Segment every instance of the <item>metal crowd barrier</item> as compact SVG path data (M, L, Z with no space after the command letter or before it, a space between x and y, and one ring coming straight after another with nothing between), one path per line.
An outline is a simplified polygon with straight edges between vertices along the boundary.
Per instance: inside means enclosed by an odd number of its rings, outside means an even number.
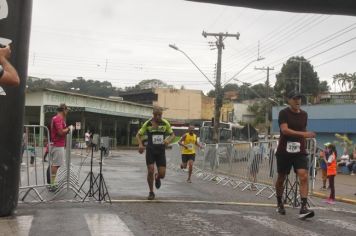
M21 165L21 174L19 192L19 199L23 202L38 202L51 201L56 199L64 193L73 192L82 199L83 191L79 191L79 169L71 164L72 132L68 133L66 137L66 143L65 164L58 169L55 181L57 185L56 189L53 191L50 183L51 179L51 169L52 159L51 152L52 146L49 145L47 158L48 162L44 162L43 159L46 140L50 143L50 134L48 128L44 126L32 125L25 125L26 134L26 138L23 145L24 153L22 158L23 162Z
M24 128L25 133L24 134L22 144L21 157L20 183L19 184L19 197L20 201L24 201L31 196L32 200L37 199L40 201L44 201L45 197L45 187L49 185L47 182L47 171L51 164L52 159L51 156L51 145L49 145L48 149L48 153L46 158L49 162L44 162L45 151L47 143L50 143L50 134L48 128L44 126L34 125L25 125Z
M266 140L252 143L248 142L230 143L206 144L203 149L195 149L197 150L193 173L197 177L209 181L213 181L217 184L227 185L242 191L249 190L254 191L256 196L258 195L270 198L275 195L275 184L277 177L276 157L275 155L278 144L278 140ZM317 161L316 155L316 143L315 139L307 139L307 147L310 170L310 181L309 188L311 193L313 192L315 180L315 169ZM171 154L168 158L168 167L181 171L180 169L181 157L181 149L178 144L173 144ZM292 171L288 178L290 187L299 185L295 175ZM290 203L299 197L299 192L294 189L286 197L290 198Z

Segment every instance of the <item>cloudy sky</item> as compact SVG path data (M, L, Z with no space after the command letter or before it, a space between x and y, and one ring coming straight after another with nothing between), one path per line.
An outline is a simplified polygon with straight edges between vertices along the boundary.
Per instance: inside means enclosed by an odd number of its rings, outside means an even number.
M206 75L213 81L217 52L208 44L215 41L215 38L203 38L202 31L217 33L219 32L240 33L240 38L227 38L224 42L222 80L226 82L248 64L258 57L258 40L260 44L260 54L265 60L252 63L238 75L236 79L254 84L265 82L267 72L254 70L254 67L275 67L271 74L271 83L275 83L275 74L279 72L282 65L290 56L303 56L311 61L321 80L327 80L334 90L339 88L332 85L332 76L337 73L356 73L356 17L253 10L253 9L189 2L180 0L34 0L29 65L29 75L44 78L70 81L80 76L86 79L106 80L118 87L132 86L145 79L159 79L178 88L183 85L187 88L209 91L212 87L208 82L183 54L168 47L169 44L174 44L190 56Z

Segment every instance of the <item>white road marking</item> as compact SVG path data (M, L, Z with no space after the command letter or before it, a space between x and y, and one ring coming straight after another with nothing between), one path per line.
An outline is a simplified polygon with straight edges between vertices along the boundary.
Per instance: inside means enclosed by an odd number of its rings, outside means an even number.
M255 222L260 224L266 227L284 234L292 236L301 236L299 235L308 236L321 236L321 235L311 231L292 225L289 224L282 221L279 221L271 218L267 216L243 216L244 219L255 221Z
M343 208L329 207L313 207L309 209L321 210L324 210L338 212L347 213L356 214L356 211Z
M318 221L335 226L341 228L349 230L356 231L356 225L354 224L349 223L342 220L326 219L318 219Z
M18 216L16 217L0 218L0 236L10 236L8 235L15 236L25 236L29 235L29 231L30 231L33 219L33 216Z
M114 214L84 214L89 229L92 236L118 236L116 235L125 236L134 236L134 235L124 222L116 215Z

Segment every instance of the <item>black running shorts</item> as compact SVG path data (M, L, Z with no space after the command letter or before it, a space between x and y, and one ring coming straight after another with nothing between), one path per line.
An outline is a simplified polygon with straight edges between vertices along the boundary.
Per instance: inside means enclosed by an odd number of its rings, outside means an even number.
M186 163L190 160L195 161L195 154L182 154L182 162L185 163Z
M308 159L306 155L295 155L291 156L283 155L276 155L277 161L277 169L278 173L283 174L289 174L292 166L293 166L295 172L299 169L303 169L308 170Z
M157 168L158 167L166 167L166 160L165 149L159 148L158 149L152 148L147 148L146 151L146 166L156 163Z

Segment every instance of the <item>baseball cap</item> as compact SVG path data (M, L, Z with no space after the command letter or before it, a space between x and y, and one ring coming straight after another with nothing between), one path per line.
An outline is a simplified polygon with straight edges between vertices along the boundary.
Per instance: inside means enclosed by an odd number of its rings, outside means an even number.
M304 96L302 94L298 92L293 90L294 91L292 91L287 94L288 99L297 98L301 98Z
M62 111L69 110L65 103L62 103L57 107L57 111Z

